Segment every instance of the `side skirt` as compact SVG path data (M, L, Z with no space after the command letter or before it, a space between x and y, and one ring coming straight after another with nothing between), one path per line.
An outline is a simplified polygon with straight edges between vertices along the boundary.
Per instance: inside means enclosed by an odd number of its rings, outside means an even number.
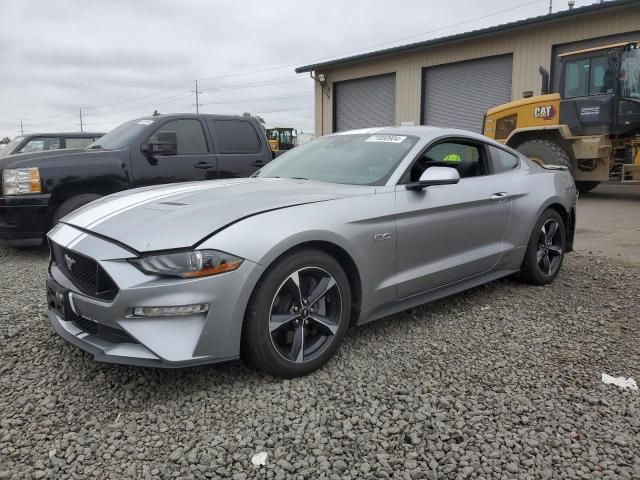
M510 275L518 272L520 269L504 269L502 270L492 271L463 281L448 285L432 290L400 299L392 303L386 304L360 317L357 325L362 325L375 320L430 302L459 293L466 290L470 289Z

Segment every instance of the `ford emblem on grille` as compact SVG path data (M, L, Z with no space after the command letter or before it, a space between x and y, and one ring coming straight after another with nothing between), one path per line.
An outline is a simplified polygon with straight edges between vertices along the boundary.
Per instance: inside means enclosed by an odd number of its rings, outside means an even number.
M71 271L73 266L76 262L77 261L69 256L70 255L64 254L64 259L69 271Z

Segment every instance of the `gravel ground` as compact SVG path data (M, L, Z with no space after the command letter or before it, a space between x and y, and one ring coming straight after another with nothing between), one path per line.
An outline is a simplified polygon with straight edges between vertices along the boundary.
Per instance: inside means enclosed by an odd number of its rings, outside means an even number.
M3 296L0 305L0 479L11 478L326 478L345 479L366 478L447 479L470 478L605 478L640 479L640 393L600 383L602 372L640 378L638 331L640 312L639 269L582 253L569 256L559 279L550 287L536 288L505 280L353 330L336 357L321 371L302 379L282 381L248 370L241 363L170 371L102 365L55 336L40 313L44 306L45 253L0 250ZM252 467L250 457L261 450L269 453L266 467Z

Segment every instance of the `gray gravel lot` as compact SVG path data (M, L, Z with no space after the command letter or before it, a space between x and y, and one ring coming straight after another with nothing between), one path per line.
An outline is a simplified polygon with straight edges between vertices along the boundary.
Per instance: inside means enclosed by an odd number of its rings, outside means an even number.
M3 294L0 304L0 478L405 478L409 479L508 478L640 478L640 393L600 383L601 372L640 378L640 351L638 343L640 308L639 270L610 259L581 254L570 254L559 279L550 287L534 288L507 279L352 331L336 357L322 370L305 378L284 382L250 371L240 363L170 371L102 365L55 336L43 317L46 252L0 250ZM263 449L269 453L266 467L252 467L250 457Z

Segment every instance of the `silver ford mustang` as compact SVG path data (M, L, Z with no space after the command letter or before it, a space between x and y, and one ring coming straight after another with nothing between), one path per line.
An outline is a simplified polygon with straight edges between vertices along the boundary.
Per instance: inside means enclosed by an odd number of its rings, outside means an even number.
M165 185L119 193L98 200L62 219L48 234L52 255L47 286L49 319L55 331L67 341L94 355L97 361L146 366L179 367L242 358L251 365L281 377L301 376L318 368L335 353L351 324L362 324L517 272L523 280L540 286L554 280L574 240L576 190L570 173L561 167L540 166L507 147L466 131L428 127L394 127L353 131L322 137L283 154L251 178Z

